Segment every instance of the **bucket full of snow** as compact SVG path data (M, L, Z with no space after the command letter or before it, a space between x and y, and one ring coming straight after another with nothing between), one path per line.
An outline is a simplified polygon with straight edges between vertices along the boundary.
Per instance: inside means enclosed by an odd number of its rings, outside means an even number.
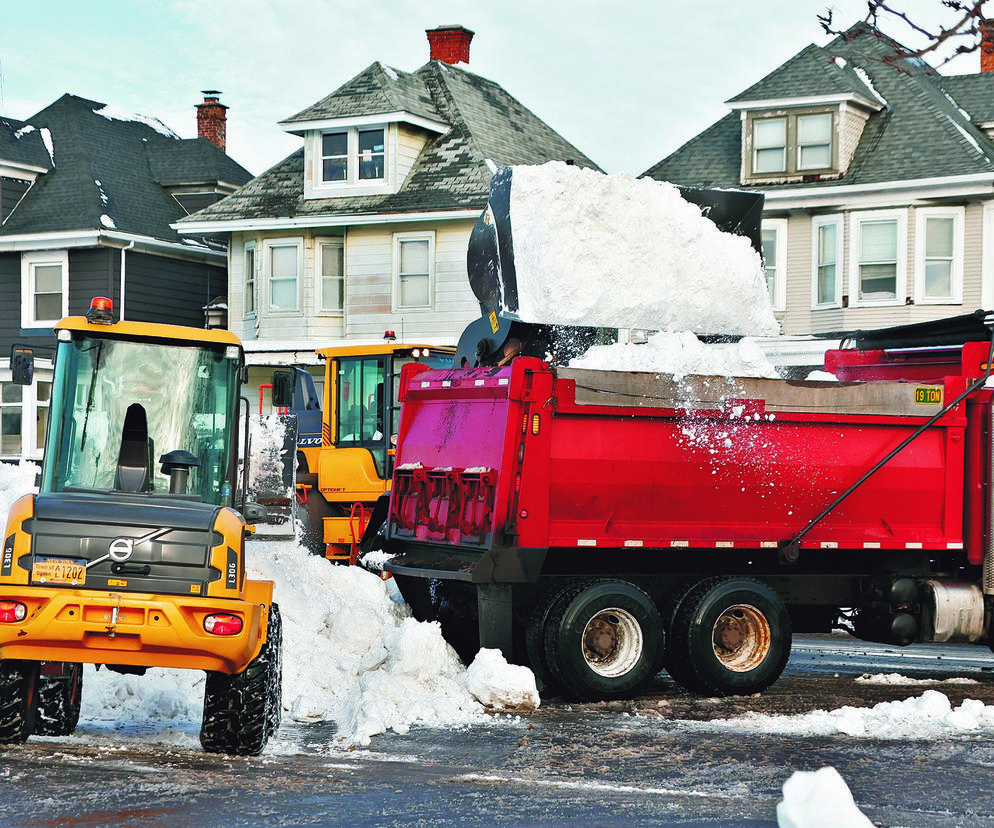
M470 283L496 333L497 317L506 316L531 324L645 329L733 335L769 335L778 330L767 290L760 252L759 224L763 201L762 194L681 188L668 183L622 175L609 175L555 161L543 165L500 168L492 177L489 204L473 229L467 253Z

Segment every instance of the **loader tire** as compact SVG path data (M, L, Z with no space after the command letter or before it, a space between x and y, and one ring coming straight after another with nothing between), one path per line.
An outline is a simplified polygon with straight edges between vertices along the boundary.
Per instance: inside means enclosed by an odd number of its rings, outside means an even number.
M266 641L257 657L240 673L231 675L212 671L207 672L203 717L200 738L203 749L208 752L232 755L258 755L279 727L282 701L282 624L278 606L274 603L270 608Z
M789 616L779 596L767 585L754 579L717 577L699 582L686 593L677 607L669 638L667 668L673 678L691 690L716 696L748 695L763 691L778 679L787 663L791 646L791 628Z
M593 701L630 698L655 674L663 644L662 623L658 610L650 597L634 584L618 580L576 581L559 592L549 608L545 625L544 650L550 674L569 695L581 701Z
M37 711L37 693L38 663L18 660L1 660L0 665L0 744L23 743L34 733Z
M66 674L58 676L47 676L39 673L37 689L38 708L35 729L36 735L53 736L68 736L74 732L78 724L80 714L83 682L83 664L66 664Z

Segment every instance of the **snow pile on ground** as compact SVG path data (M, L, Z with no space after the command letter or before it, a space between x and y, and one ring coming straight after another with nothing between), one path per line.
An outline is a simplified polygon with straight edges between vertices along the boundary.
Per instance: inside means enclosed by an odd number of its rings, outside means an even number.
M438 624L415 621L392 583L356 567L336 567L292 542L251 542L246 553L249 577L273 580L284 626L283 697L285 715L297 721L336 721L340 741L367 745L371 736L391 730L404 734L412 725L451 726L484 721L486 709L523 711L537 708L540 702L534 676L529 669L508 664L497 650L482 650L467 670L443 639ZM198 671L152 668L143 676L122 675L86 665L81 720L84 734L88 722L114 723L114 727L131 727L143 721L155 727L160 738L172 728L180 732L169 740L193 745L197 738L184 730L200 730L205 675ZM5 514L18 496L33 490L37 465L23 464L19 466L0 465L0 514Z
M795 716L768 716L752 713L737 718L712 721L709 726L738 728L754 732L803 736L828 736L841 734L846 736L882 739L927 739L969 734L994 733L994 706L989 706L978 700L967 699L955 709L946 695L935 690L926 690L921 696L897 701L881 702L871 708L858 708L847 706L831 711L818 710Z
M858 808L846 783L833 767L825 766L814 772L795 772L783 785L783 800L777 805L776 814L779 828L872 828L873 824Z
M531 322L747 335L774 335L779 331L769 299L760 257L745 237L722 232L698 208L683 199L673 184L623 174L607 175L557 161L538 166L513 166L510 207L520 318Z
M897 673L887 674L864 674L854 680L859 683L882 685L923 685L946 684L979 684L977 680L964 677L955 677L942 680L936 679L913 679Z
M687 375L718 375L742 377L760 377L777 378L779 374L753 338L746 337L734 343L705 344L689 331L654 333L644 344L618 343L590 348L587 352L570 362L570 367L577 368L624 371L641 371L672 374L678 381Z

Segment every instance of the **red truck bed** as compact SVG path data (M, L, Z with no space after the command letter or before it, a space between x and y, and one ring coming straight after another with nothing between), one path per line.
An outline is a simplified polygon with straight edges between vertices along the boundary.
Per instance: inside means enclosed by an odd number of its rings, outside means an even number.
M421 372L408 383L404 397L390 515L390 536L471 549L569 547L672 549L772 548L793 536L849 486L967 386L961 375L935 380L834 383L690 376L679 382L666 375L553 368L537 359L519 358L507 367ZM962 549L970 528L979 522L980 497L963 494L977 488L977 470L967 469L967 403L946 414L877 472L806 535L801 548Z

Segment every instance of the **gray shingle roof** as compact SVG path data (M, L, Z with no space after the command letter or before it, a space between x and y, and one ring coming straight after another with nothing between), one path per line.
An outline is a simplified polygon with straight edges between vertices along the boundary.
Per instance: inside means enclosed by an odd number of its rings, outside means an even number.
M44 169L50 169L52 164L41 133L33 126L18 120L0 117L0 163L5 162L14 165L27 165Z
M176 242L180 236L169 225L186 214L182 207L156 179L151 167L156 167L161 177L169 177L163 170L171 162L185 173L196 170L208 176L200 179L204 184L218 179L223 170L225 179L237 185L249 179L250 174L230 159L222 161L199 140L185 141L176 138L156 120L140 116L128 117L98 102L66 94L26 122L38 130L47 129L52 137L54 166L38 178L0 228L0 236L84 230L111 230Z
M856 78L863 89L886 102L881 110L870 115L848 170L841 179L817 182L819 188L994 172L994 143L975 124L994 119L994 78L978 75L945 78L921 62L903 61L904 72L880 59L890 54L893 42L862 22L824 47L809 46L729 102L825 94L847 77ZM681 184L699 186L740 187L741 125L737 115L727 116L646 171L644 175ZM800 184L760 185L765 192L813 185ZM835 57L844 58L841 76Z
M375 63L327 97L282 123L407 111L450 125L446 132L429 139L398 192L386 195L311 199L304 199L304 149L300 149L225 199L198 212L180 223L194 225L200 221L230 221L270 218L482 209L487 200L491 175L490 163L501 165L541 163L552 160L571 160L579 165L599 169L596 164L495 83L459 67L432 60L413 73L404 73Z

